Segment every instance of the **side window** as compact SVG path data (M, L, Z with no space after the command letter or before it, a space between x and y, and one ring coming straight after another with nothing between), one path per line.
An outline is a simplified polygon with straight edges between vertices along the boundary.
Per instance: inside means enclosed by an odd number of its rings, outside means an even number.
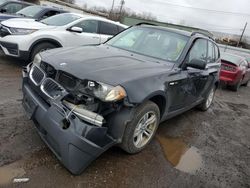
M79 27L83 29L83 32L88 33L97 33L98 31L98 21L94 20L85 20L75 25L74 27Z
M22 4L16 3L10 3L6 5L2 7L2 8L6 10L6 13L10 13L11 14L15 13L23 8Z
M214 63L215 61L215 55L214 44L212 42L208 41L208 52L207 59L207 63Z
M117 26L114 24L109 23L105 22L102 22L101 20L100 25L100 34L109 35L114 35L118 33L119 32Z
M120 32L124 30L126 28L120 27L122 26L117 26L118 28L118 32Z
M206 61L207 59L207 40L203 39L197 39L191 49L188 56L188 62L190 62L194 59L198 59Z
M214 44L215 52L215 60L217 61L219 58L219 50L217 46L215 45Z
M50 10L52 11L47 11L42 17L42 19L44 19L55 15L59 13L58 11Z

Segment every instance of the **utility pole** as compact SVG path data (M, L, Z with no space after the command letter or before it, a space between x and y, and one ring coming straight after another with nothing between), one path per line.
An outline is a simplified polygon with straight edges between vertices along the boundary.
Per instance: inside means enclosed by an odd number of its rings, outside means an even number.
M247 22L246 22L243 30L239 41L238 42L237 47L238 47L242 39L247 26Z
M123 7L125 4L125 0L121 0L120 5L119 17L120 19L119 20L121 21L121 15Z
M111 9L109 15L110 18L112 15L112 14L114 7L115 0L113 0L112 3Z

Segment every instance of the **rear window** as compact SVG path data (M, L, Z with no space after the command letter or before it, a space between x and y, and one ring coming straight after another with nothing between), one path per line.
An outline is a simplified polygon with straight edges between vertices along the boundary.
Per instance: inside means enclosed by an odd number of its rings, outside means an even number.
M31 6L27 7L17 12L18 15L21 15L27 17L33 17L43 9L42 7L38 6Z
M100 34L109 35L114 35L118 33L119 33L119 31L117 25L106 22L102 22L101 20L100 25Z
M242 62L243 58L239 56L232 54L226 53L222 53L221 55L221 59L227 62L230 62L234 64L238 65Z

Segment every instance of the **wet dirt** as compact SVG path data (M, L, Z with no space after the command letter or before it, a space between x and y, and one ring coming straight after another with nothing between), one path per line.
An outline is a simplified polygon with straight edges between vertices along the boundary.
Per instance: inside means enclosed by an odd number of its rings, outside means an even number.
M169 187L173 188L180 187L230 187L235 188L246 187L250 187L250 99L249 95L250 91L250 87L241 87L238 93L227 90L219 89L216 94L215 101L212 107L206 112L201 112L194 109L161 124L157 132L157 136L145 150L135 155L128 155L120 149L115 147L110 149L102 155L95 161L79 176L74 176L67 171L44 144L39 137L32 122L27 119L21 105L22 94L21 89L21 69L22 65L19 61L9 58L0 55L0 175L0 182L10 182L6 187L80 187ZM12 183L12 179L18 176L31 179L26 183Z

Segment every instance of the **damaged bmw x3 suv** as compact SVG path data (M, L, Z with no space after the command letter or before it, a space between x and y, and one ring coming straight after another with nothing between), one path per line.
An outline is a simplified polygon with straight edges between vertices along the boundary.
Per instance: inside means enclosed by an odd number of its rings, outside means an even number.
M139 152L149 144L156 132L159 123L190 109L196 107L204 111L208 109L212 103L218 83L220 64L220 53L218 47L212 38L200 32L189 32L142 24L132 27L122 32L103 44L57 49L42 52L35 57L33 62L23 70L23 105L30 119L32 119L41 137L57 157L72 174L79 174L95 159L112 146L117 145L130 154Z

